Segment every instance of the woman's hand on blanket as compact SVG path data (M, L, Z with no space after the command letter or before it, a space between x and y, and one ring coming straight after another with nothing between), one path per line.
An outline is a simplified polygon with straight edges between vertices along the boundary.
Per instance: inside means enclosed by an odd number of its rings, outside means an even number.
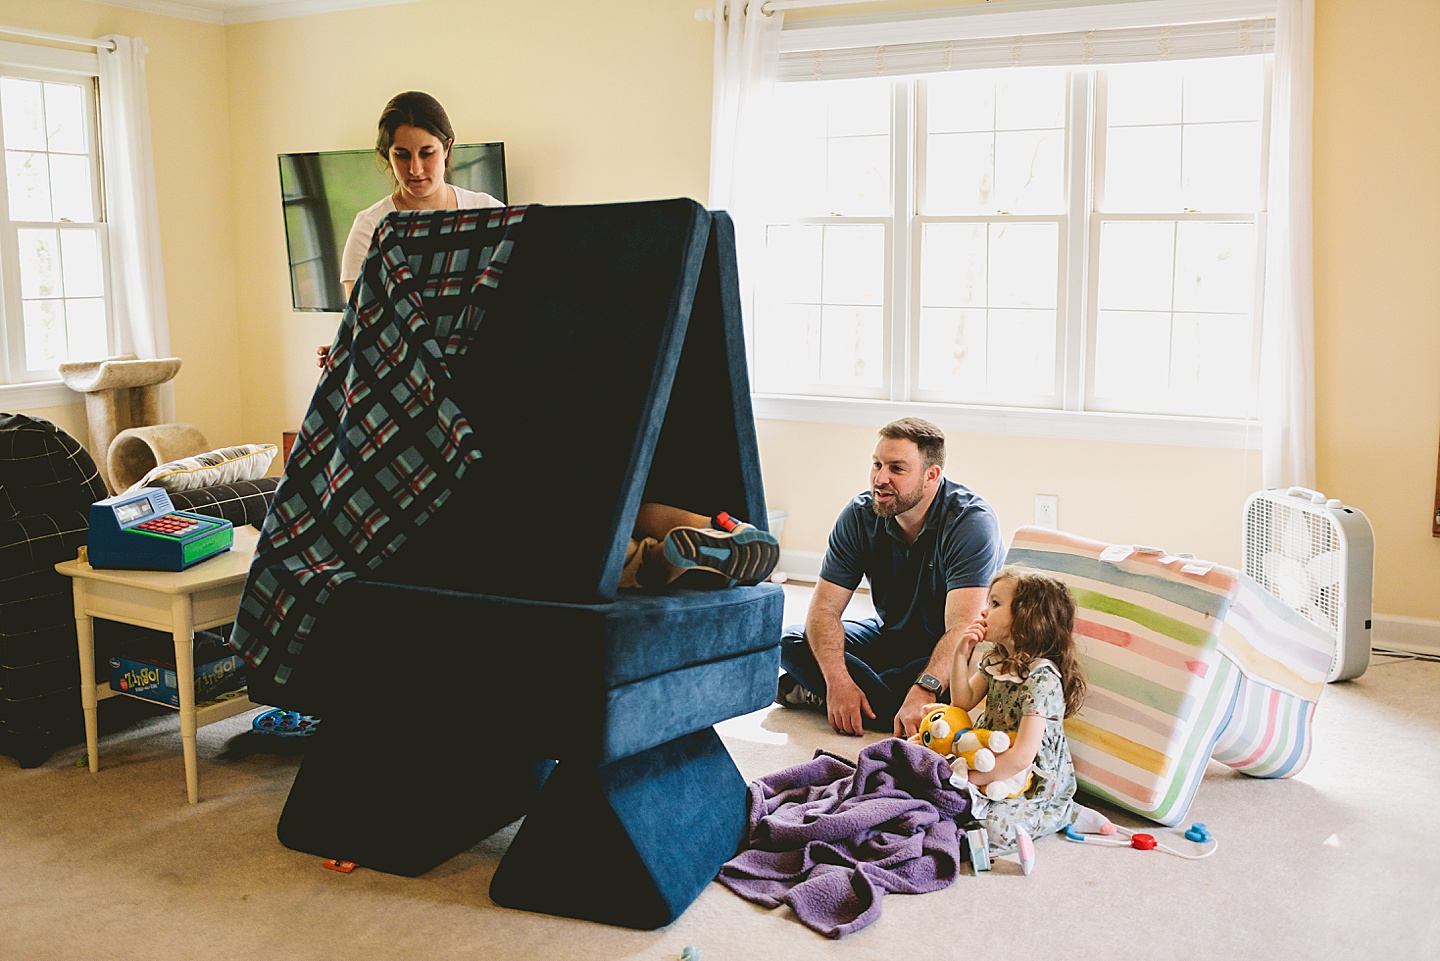
M848 675L831 683L827 678L826 704L829 721L836 732L849 735L859 735L863 733L863 716L872 719L876 716L864 693Z
M319 368L324 369L331 349L329 345L322 345L316 348L317 358L316 363Z

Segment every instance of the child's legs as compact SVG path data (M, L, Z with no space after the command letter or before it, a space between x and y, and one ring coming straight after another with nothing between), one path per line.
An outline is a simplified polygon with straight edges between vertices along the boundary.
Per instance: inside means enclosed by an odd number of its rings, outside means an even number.
M706 516L661 504L647 502L641 504L638 510L634 527L635 533L641 538L653 538L660 541L675 527L695 527L708 528L712 519Z
M656 551L661 547L660 542L650 536L638 540L632 537L628 542L626 555L622 568L619 585L620 589L634 589L643 586L640 581L641 569L649 563L653 565ZM661 558L663 562L663 551Z
M1023 828L1032 840L1053 834L1063 829L1072 820L1071 805L1053 798L1046 802L1021 796L998 801L987 801L976 805L976 815L986 830L992 855L1012 852L1016 846L1016 828Z

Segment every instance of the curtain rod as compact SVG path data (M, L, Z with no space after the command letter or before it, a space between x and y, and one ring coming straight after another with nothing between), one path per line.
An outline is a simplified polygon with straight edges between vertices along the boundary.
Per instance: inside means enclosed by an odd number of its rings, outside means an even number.
M115 50L115 45L113 41L82 38L59 34L9 27L0 27L0 34L24 37L66 43L111 51Z

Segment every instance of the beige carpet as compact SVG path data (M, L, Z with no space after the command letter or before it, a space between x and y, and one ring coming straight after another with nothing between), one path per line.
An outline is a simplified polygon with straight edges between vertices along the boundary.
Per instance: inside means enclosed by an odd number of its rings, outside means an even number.
M1363 678L1327 688L1316 719L1316 750L1302 775L1287 781L1253 781L1212 763L1188 819L1206 822L1220 843L1214 857L1193 862L1155 853L1042 839L1033 876L1026 879L1012 859L977 877L967 872L944 892L885 898L882 917L867 929L835 943L809 931L784 909L764 912L714 884L666 930L643 932L501 909L487 898L488 883L513 827L418 879L395 877L360 869L346 876L323 868L319 859L282 848L273 831L300 758L252 751L247 714L200 730L201 804L186 805L177 721L173 715L148 717L110 700L98 775L76 766L84 746L63 750L42 767L28 771L0 756L0 961L163 959L560 959L676 959L688 944L705 960L927 958L1024 959L1262 958L1266 961L1365 958L1378 954L1423 959L1440 957L1440 763L1440 664L1377 662ZM820 747L853 757L864 742L832 734L819 714L771 708L725 724L721 733L747 779L805 761ZM1180 831L1156 831L1181 847Z

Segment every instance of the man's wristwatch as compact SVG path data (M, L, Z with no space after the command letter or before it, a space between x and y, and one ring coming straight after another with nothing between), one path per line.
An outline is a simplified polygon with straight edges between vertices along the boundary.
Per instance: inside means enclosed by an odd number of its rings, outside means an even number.
M928 673L922 673L914 682L915 685L920 687L934 696L938 696L943 688L942 682L934 676Z

